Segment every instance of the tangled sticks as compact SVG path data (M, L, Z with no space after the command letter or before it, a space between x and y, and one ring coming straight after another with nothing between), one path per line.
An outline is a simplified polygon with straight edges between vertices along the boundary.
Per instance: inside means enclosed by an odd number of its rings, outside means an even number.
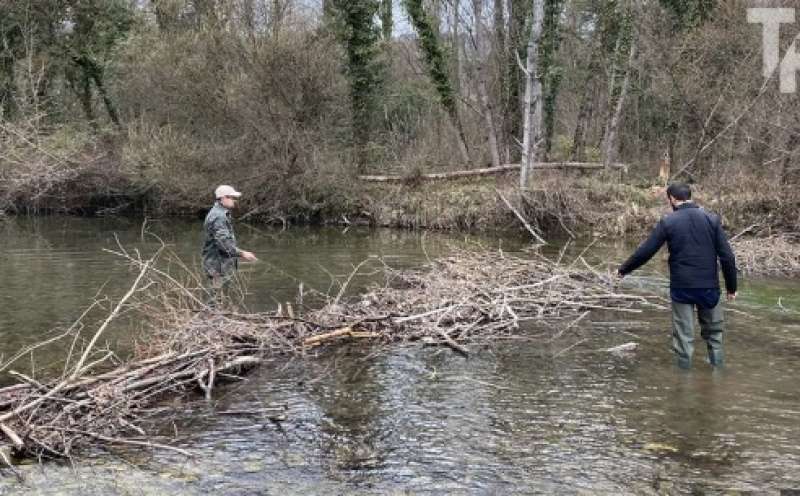
M737 264L742 272L754 276L764 276L791 277L800 275L800 233L784 234L773 235L763 238L749 238L733 240L732 245L737 258Z
M383 283L345 302L343 298L346 287L362 264L349 276L336 297L325 296L320 308L301 315L278 313L245 314L206 308L193 286L156 267L156 257L146 260L121 252L139 271L134 284L103 322L74 363L68 354L65 372L58 380L43 382L20 373L12 373L19 383L0 390L0 430L17 454L44 457L68 457L80 445L92 442L102 444L124 443L186 451L152 442L143 428L144 422L165 394L200 389L209 398L217 382L258 364L264 357L277 354L299 354L344 340L361 340L378 345L415 341L446 345L466 356L468 343L493 341L512 334L525 335L517 329L532 325L563 330L595 310L640 312L643 305L651 305L646 297L616 292L608 276L594 270L580 258L568 266L534 253L524 258L499 252L459 251L416 270L396 271L381 263ZM113 353L95 349L99 339L109 324L122 313L134 311L147 318L147 339L138 345L129 362L112 365ZM59 337L73 337L73 347L78 338L74 330Z

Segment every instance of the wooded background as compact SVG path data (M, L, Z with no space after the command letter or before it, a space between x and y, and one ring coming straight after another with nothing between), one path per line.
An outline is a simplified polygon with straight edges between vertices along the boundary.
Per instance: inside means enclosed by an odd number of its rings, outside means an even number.
M410 178L425 173L522 163L562 161L630 164L632 177L657 178L660 163L671 162L671 177L710 182L737 182L747 189L759 184L797 185L800 144L800 100L797 94L780 94L777 79L765 80L762 74L761 26L747 23L748 6L792 6L790 2L682 0L21 0L0 2L0 207L9 210L79 194L101 204L118 195L170 213L206 208L214 185L224 181L245 190L262 212L319 211L346 207L356 174L399 174ZM784 24L781 53L791 44L799 29ZM523 171L522 184L536 186L536 173Z

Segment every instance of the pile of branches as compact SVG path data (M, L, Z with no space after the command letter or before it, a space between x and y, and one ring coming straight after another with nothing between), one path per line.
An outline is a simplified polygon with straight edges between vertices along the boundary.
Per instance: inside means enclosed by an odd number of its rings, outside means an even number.
M522 326L557 329L573 325L594 309L639 314L643 305L654 305L646 297L618 291L610 274L598 272L579 258L569 265L548 259L534 252L524 258L499 252L481 252L457 251L450 256L431 262L419 270L396 271L384 267L385 284L363 294L356 300L347 305L330 304L312 315L323 322L344 325L386 342L411 341L440 342L466 354L461 343L488 342L513 333ZM324 334L311 337L313 343L328 338Z
M324 302L316 310L288 306L275 312L251 314L206 306L196 279L186 276L190 271L183 266L183 281L155 265L158 254L147 260L120 250L118 254L125 257L139 272L134 282L78 354L71 353L80 339L78 324L57 338L72 338L63 374L54 380L42 381L18 372L11 372L18 383L0 390L0 429L16 454L41 457L68 457L80 445L124 443L181 450L153 442L143 428L165 394L187 393L197 389L209 397L218 382L233 379L268 356L278 354L307 354L327 345L356 340L382 345L399 342L417 341L448 346L466 356L468 343L501 339L528 325L560 330L573 326L593 311L641 312L641 306L652 304L643 296L625 294L615 289L611 276L594 270L580 257L570 265L532 253L522 258L499 252L457 252L416 270L396 271L376 258L361 262L343 283L335 296L324 295ZM111 322L130 311L146 317L146 339L138 343L131 359L123 363L111 351L98 349L99 340ZM367 264L378 264L383 282L352 298L344 298L349 284ZM15 357L28 356L34 349L26 349ZM0 371L8 368L13 361L0 365ZM56 337L35 347L56 342Z
M738 268L743 272L750 275L788 277L800 275L800 234L779 234L766 237L739 239L733 241L732 246L736 255Z

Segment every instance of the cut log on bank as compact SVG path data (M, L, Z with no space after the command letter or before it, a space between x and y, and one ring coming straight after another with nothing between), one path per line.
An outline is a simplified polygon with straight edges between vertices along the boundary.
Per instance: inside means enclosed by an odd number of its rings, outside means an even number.
M239 375L271 356L305 355L341 342L388 346L393 343L416 342L446 346L467 357L471 344L523 338L520 328L533 326L544 333L575 325L594 310L635 313L652 304L648 298L617 291L610 276L580 264L562 265L533 252L523 257L493 251L477 252L458 251L416 270L394 271L379 259L370 259L381 268L384 281L347 302L338 293L315 311L287 316L276 313L244 314L199 307L200 295L178 283L184 275L171 275L157 267L154 260L143 261L126 255L138 272L135 284L121 302L88 341L93 347L109 320L121 312L135 312L147 319L147 337L126 363L113 363L113 353L92 347L67 356L64 375L47 380L13 372L16 384L0 389L0 435L18 456L68 457L80 446L90 444L127 444L185 451L154 442L147 434L148 419L164 397L201 392L209 398L227 377ZM77 325L73 333L64 334L63 343L81 342ZM23 355L26 361L37 350L35 345ZM376 270L364 262L356 268ZM3 363L0 370L8 370L14 363Z
M519 171L520 167L517 163L495 167L440 173L431 173L410 177L395 175L360 175L359 180L366 182L388 183L405 182L412 180L432 181L439 180L454 180L462 178L497 175L512 172ZM556 169L579 170L601 170L606 168L605 164L590 162L539 162L534 164L534 170ZM627 164L613 163L607 167L627 173L628 168Z

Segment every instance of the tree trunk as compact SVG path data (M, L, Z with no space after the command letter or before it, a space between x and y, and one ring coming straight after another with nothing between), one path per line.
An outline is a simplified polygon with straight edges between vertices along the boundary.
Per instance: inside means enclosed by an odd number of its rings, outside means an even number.
M505 85L501 90L501 113L504 117L503 121L502 140L504 146L505 162L514 162L519 160L519 143L518 138L522 133L522 124L524 119L522 109L522 80L519 61L519 57L525 56L519 52L524 40L528 37L525 31L529 2L525 0L507 0L506 11L508 25L506 29L506 58L501 65L504 72Z
M505 18L504 12L505 12L504 0L494 0L493 20L494 24L495 54L496 52L500 61L504 60L504 55L506 51L506 41Z
M381 10L380 14L382 34L383 40L387 42L391 40L393 31L393 21L392 0L382 0L381 5Z
M91 74L88 68L80 62L78 64L80 69L79 82L80 84L78 90L81 103L87 120L93 129L97 130L97 124L93 108L91 82Z
M102 70L98 67L95 66L95 70L92 72L92 76L99 93L103 101L110 119L118 129L121 125L118 112L112 100L108 94L104 82L104 78Z
M586 136L594 111L594 89L593 76L591 73L587 78L585 85L580 107L578 112L576 125L573 138L573 143L571 153L571 159L575 161L581 161L585 160L585 152Z
M785 185L789 183L793 173L798 168L792 168L792 163L795 161L794 156L797 148L800 143L800 130L791 130L791 136L786 146L787 155L782 162L782 169L781 171L780 182Z
M543 32L540 51L541 51L541 60L539 64L543 86L543 147L543 157L546 161L552 147L552 139L555 129L555 119L557 99L560 89L562 77L561 72L557 69L556 56L561 44L561 19L563 0L545 0L545 17L543 23Z
M177 4L168 0L152 0L152 3L157 25L160 32L167 32L173 29L178 25L179 15Z
M484 34L482 8L482 0L473 0L473 11L475 19L474 34L474 44L476 55L476 67L478 87L478 92L483 114L485 120L492 166L496 167L500 166L501 162L493 113L494 113L493 106L487 88L487 78L486 74L488 61L483 38Z
M587 135L595 109L595 101L597 84L596 75L601 69L598 62L602 45L600 38L600 34L595 34L589 54L589 58L586 64L587 69L584 81L583 90L575 127L571 152L571 159L575 161L582 161L586 158L585 148L587 139Z
M459 27L460 25L459 14L460 0L452 0L452 19L451 17L452 28L451 45L450 50L453 55L451 71L451 78L453 81L453 88L456 93L460 93L462 78L461 43L460 39L461 35Z
M368 149L374 126L378 93L384 82L383 68L378 60L378 43L382 35L373 21L379 14L381 4L376 0L355 2L348 0L333 0L330 6L332 10L330 14L340 14L341 23L331 23L336 27L334 31L346 54L347 77L349 81L352 113L352 130L356 162L359 172L363 173L370 160Z
M504 65L507 60L507 31L505 28L505 0L494 0L493 11L493 48L491 51L494 64L490 65L497 80L497 86L499 94L498 103L499 110L495 115L495 133L497 137L498 152L502 154L502 160L508 163L508 145L505 139L504 129L506 128L505 121L508 117L505 112L503 106L503 96L506 86L506 72Z
M290 6L288 2L284 0L272 0L270 11L270 31L273 37L274 38L278 38L283 28L283 25L289 13L289 8Z
M467 146L466 136L458 113L457 102L448 69L448 63L433 21L425 11L422 0L403 0L403 4L418 35L418 40L427 68L428 72L443 105L457 134L459 151L465 164L471 162Z
M542 35L544 11L544 0L533 0L533 12L530 35L528 43L525 73L525 94L523 106L523 140L520 176L520 188L523 189L527 187L532 166L536 159L542 128L542 85L539 70L539 47Z
M14 115L16 107L15 96L16 91L14 64L14 58L7 54L0 54L0 118L7 119Z
M605 156L604 163L607 165L617 161L617 145L618 133L626 99L630 84L631 74L633 70L633 64L636 56L637 48L635 41L631 41L626 71L619 96L609 125L605 141Z

